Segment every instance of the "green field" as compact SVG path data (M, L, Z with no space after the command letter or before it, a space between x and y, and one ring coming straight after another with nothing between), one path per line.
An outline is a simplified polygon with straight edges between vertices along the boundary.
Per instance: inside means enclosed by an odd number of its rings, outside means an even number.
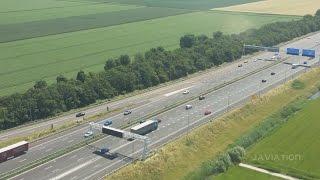
M217 180L247 180L251 179L262 180L279 180L282 178L279 178L269 175L257 172L241 167L233 167L229 169L228 169L227 173L224 173L217 176L212 176L212 178L210 179Z
M256 164L266 168L301 177L304 179L320 179L320 165L319 161L320 139L320 123L319 119L320 115L320 99L312 101L305 106L304 109L299 112L295 115L282 127L273 134L266 138L250 149L247 155L247 160L249 164Z
M222 7L240 4L248 3L253 2L260 1L262 0L92 0L90 1L111 2L122 3L127 4L131 4L147 6L154 7L165 7L176 8L187 9L204 10L208 10L214 8Z
M132 55L137 52L142 52L151 47L162 46L169 48L177 47L181 35L188 33L205 34L210 35L212 32L220 30L226 33L237 33L250 28L258 27L264 24L277 21L288 21L296 17L234 13L224 13L212 11L214 12L199 12L173 16L138 22L101 28L49 36L5 43L0 44L0 83L0 95L5 95L16 91L20 91L32 86L35 80L44 79L50 82L54 81L56 76L60 74L64 74L69 77L75 76L76 72L82 69L86 71L98 71L103 70L103 65L106 59L121 54L127 53Z

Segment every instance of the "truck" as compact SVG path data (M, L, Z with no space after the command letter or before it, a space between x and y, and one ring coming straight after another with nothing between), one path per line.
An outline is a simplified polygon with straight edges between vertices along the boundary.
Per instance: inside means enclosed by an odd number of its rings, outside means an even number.
M130 131L132 133L138 134L140 135L144 135L149 133L157 129L158 127L158 123L160 123L156 120L149 120L147 121L142 123L131 128Z
M16 157L23 154L27 152L29 147L29 143L26 141L22 141L17 143L16 143L6 147L0 149L0 163L8 160L8 159Z

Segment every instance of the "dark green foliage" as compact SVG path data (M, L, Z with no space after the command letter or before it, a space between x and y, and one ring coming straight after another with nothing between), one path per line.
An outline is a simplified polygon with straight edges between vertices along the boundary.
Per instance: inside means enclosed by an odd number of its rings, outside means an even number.
M229 150L227 151L229 152L227 152L231 159L231 160L234 164L239 163L242 161L245 155L245 151L243 147L237 146L235 147L234 147Z
M194 35L188 34L190 35L184 35L184 36L180 38L180 47L183 48L191 48L195 43L196 39Z
M161 47L153 48L142 54L136 54L132 60L127 54L114 59L108 59L104 67L105 71L98 73L86 73L80 70L75 79L67 79L62 76L57 76L57 83L48 86L45 81L39 81L30 89L24 93L11 95L0 99L0 109L5 109L5 118L0 119L0 126L3 130L26 122L45 118L73 109L86 106L100 100L114 97L120 94L124 94L138 89L142 89L180 78L204 69L219 65L225 62L230 62L241 57L243 44L251 44L271 46L320 29L320 16L304 16L303 19L290 22L278 22L263 26L259 29L249 30L237 35L225 35L220 32L215 32L211 39L204 35L197 36L193 35L186 35L181 38L181 47L172 51L168 51ZM264 135L264 128L247 137L242 139L240 145L245 148ZM286 117L296 109L290 109L282 114ZM265 125L266 128L275 124L271 120L270 123ZM221 166L221 170L225 169Z
M298 80L294 80L291 85L292 88L295 89L299 90L300 89L304 89L305 88L305 84Z

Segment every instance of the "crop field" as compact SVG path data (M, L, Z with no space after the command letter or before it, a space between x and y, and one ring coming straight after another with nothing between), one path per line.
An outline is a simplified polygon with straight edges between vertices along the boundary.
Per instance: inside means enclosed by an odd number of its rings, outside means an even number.
M227 173L224 173L217 176L214 176L210 179L215 180L247 180L251 179L268 180L281 180L281 178L279 178L269 175L257 172L241 167L233 167L229 169L228 169Z
M300 15L302 16L308 14L315 14L316 10L320 9L320 1L318 0L280 0L282 1L276 0L264 0L266 1L262 1L245 4L236 5L228 7L216 8L216 10L232 11L243 12L264 13L269 14L277 14L296 15Z
M320 179L320 165L319 160L320 138L320 130L319 132L320 123L319 119L320 115L319 106L320 108L320 98L309 102L302 110L292 117L285 125L268 137L264 139L250 149L247 155L247 161L251 164L255 164L266 168L271 169L306 179Z
M177 47L181 35L188 33L205 34L209 35L213 32L219 30L228 33L236 33L251 28L258 27L264 24L277 21L286 21L294 19L295 17L267 15L250 15L239 13L227 13L209 12L205 11L185 14L156 19L94 29L48 36L5 43L0 43L0 82L0 95L4 95L16 91L20 91L32 86L35 80L44 79L52 83L57 75L63 74L69 77L75 76L76 72L81 69L87 71L98 71L103 70L103 64L107 58L126 53L132 55L137 52L142 52L151 47L162 46L169 48Z
M99 1L120 3L140 5L152 7L166 7L182 9L207 10L213 8L223 7L253 2L260 1L262 0L90 0L93 1Z

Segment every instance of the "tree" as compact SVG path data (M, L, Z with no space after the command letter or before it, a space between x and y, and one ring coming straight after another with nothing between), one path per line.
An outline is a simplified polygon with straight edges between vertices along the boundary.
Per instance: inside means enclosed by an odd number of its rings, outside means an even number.
M191 48L195 43L195 36L190 34L186 35L184 35L184 36L180 38L180 47L183 48Z
M38 82L37 80L34 86L35 89L43 89L47 87L47 85L46 81L42 80L39 80Z
M119 58L120 64L124 66L126 66L130 64L131 62L131 60L129 56L127 55L121 55Z
M105 70L108 70L115 67L116 66L115 61L111 58L107 60L104 67Z
M65 76L61 75L59 75L59 77L58 75L56 79L57 83L63 82L67 82L68 80Z
M86 78L86 76L84 72L84 70L83 72L82 70L78 72L76 79L79 81L84 82Z

